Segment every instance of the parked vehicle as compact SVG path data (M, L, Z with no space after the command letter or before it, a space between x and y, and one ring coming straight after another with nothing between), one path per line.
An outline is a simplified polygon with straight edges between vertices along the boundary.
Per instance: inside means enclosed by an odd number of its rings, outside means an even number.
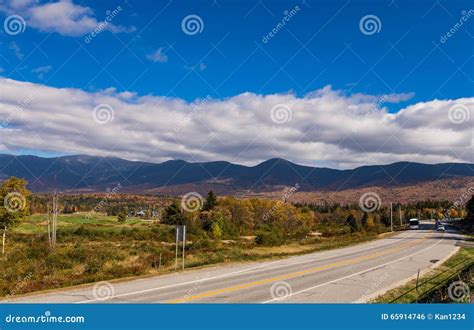
M416 230L419 229L419 222L418 218L413 218L409 220L409 228L412 229Z
M440 231L445 232L445 228L444 225L440 224L439 224L437 228L437 231Z

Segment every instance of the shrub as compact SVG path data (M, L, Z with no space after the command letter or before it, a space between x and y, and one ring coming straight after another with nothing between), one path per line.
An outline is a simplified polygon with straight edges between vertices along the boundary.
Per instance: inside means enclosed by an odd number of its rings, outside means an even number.
M256 238L255 240L258 245L262 245L271 246L281 245L284 241L284 238L282 232L275 228L265 227L260 229L259 229L256 234Z
M95 274L99 272L102 268L104 263L102 260L95 258L91 259L88 259L85 265L84 271L88 274Z

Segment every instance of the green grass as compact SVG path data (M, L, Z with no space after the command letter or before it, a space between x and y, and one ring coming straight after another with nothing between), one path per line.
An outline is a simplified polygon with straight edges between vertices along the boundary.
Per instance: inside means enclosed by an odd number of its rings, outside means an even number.
M58 228L76 228L81 225L93 228L100 231L113 231L115 232L124 228L150 227L154 223L137 218L128 218L124 223L119 223L116 216L109 216L99 213L94 213L91 217L89 213L83 212L84 213L66 214L62 214L58 215ZM38 234L47 233L47 215L43 214L34 214L24 220L17 226L13 228L13 232L25 234Z
M474 248L466 248L462 247L457 253L431 272L421 277L418 281L419 285L417 290L412 290L416 285L416 279L412 280L404 285L389 291L371 301L373 303L389 303L398 298L394 303L412 303L418 301L431 293L436 289L448 284L454 275L465 265L474 262ZM408 293L406 295L402 296L404 293Z
M58 245L53 249L49 249L47 235L47 215L33 214L12 229L7 237L6 253L5 257L0 257L0 268L2 272L0 279L0 296L7 296L13 293L20 294L93 282L133 276L161 274L174 271L174 227L134 218L127 219L124 223L119 223L116 217L110 217L103 214L95 214L89 218L86 213L60 214L58 218ZM260 246L243 238L236 238L230 243L208 238L204 232L194 232L190 229L186 254L186 268L229 262L253 261L279 258L348 246L378 238L377 233L348 233L327 237L316 237L290 241L280 246ZM161 254L162 262L160 270L157 263Z

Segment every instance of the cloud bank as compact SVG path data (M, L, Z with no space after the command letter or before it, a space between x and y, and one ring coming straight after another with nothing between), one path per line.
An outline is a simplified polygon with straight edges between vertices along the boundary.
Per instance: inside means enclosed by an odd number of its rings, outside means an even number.
M409 100L412 94L395 94L378 96L359 94L347 95L328 86L302 97L289 94L262 95L246 93L223 99L203 98L190 103L180 99L154 96L139 96L131 92L116 92L113 88L91 94L78 89L56 88L43 85L0 78L0 150L11 153L33 150L74 154L78 153L121 157L126 159L159 162L171 159L184 159L190 161L208 161L223 160L250 165L275 157L281 157L297 163L338 168L350 168L367 164L384 164L399 161L412 161L428 163L449 162L473 162L473 139L474 97L453 100L434 100L413 104L395 113L388 113L389 104Z
M74 4L72 0L62 0L54 2L39 3L35 0L7 0L5 1L0 1L0 11L10 15L20 15L25 19L28 27L32 27L44 32L56 32L64 36L82 36L99 28L103 28L115 33L122 32L133 32L136 28L122 26L113 24L107 21L98 21L95 17L94 12L88 7Z

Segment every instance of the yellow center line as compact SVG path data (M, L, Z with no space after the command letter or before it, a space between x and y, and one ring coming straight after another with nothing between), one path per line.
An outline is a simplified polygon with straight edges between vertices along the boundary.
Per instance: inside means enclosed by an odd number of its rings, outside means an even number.
M205 292L204 293L178 299L167 301L167 303L180 303L222 294L229 293L258 286L260 285L267 284L278 281L286 280L305 275L343 266L355 264L361 261L374 259L387 254L400 251L409 247L421 244L430 234L426 234L417 241L405 243L399 246L387 249L380 252L377 252L359 257L358 258L348 259L321 266L314 267L304 270L294 272L278 276L237 285L221 289Z

